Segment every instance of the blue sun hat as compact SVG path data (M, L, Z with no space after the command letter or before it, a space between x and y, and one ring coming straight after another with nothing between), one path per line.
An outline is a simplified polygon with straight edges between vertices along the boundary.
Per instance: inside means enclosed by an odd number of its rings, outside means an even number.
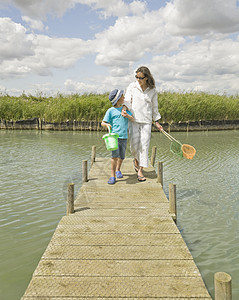
M122 90L115 89L111 91L109 95L109 99L114 107L115 103L116 104L123 94L125 92Z

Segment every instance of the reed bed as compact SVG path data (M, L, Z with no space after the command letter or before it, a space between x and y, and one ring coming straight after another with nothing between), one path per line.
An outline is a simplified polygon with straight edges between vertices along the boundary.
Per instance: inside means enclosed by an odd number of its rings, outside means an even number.
M25 120L35 118L41 118L48 122L64 122L69 120L84 121L101 121L106 111L112 105L108 99L108 93L104 94L64 95L59 94L54 97L48 97L27 95L23 94L19 97L15 97L7 95L0 95L0 119L10 121ZM166 92L158 94L158 98L159 110L162 116L162 122L169 122L167 123L205 120L235 120L239 119L239 96L216 95L204 93L172 93Z

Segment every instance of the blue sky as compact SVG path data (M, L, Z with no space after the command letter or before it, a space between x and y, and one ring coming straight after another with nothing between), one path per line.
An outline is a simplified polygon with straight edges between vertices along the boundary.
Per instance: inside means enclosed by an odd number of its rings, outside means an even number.
M149 67L155 79L158 91L173 91L177 92L198 91L223 94L238 94L239 90L239 13L238 0L167 0L132 1L114 0L40 0L0 0L0 92L4 94L17 95L24 93L34 95L40 93L47 95L79 93L102 93L107 92L114 88L126 89L129 83L134 79L135 69L141 65L145 65Z

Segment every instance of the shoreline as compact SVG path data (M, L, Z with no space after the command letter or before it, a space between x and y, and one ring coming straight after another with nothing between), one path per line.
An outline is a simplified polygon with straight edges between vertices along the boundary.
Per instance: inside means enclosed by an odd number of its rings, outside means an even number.
M13 121L0 120L0 129L11 130L40 130L63 131L108 131L101 126L101 122L93 121L69 121L57 123L47 122L37 118L32 119ZM200 120L198 121L192 121L173 123L160 123L166 131L171 132L208 131L223 130L239 130L239 120ZM153 125L152 127L152 132L158 131Z

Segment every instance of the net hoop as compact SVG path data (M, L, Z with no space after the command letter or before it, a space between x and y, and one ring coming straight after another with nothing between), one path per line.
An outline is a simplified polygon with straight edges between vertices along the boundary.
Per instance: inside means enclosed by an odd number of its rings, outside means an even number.
M192 146L187 144L183 144L182 147L183 157L187 159L193 159L193 157L194 157L196 153L196 149Z

